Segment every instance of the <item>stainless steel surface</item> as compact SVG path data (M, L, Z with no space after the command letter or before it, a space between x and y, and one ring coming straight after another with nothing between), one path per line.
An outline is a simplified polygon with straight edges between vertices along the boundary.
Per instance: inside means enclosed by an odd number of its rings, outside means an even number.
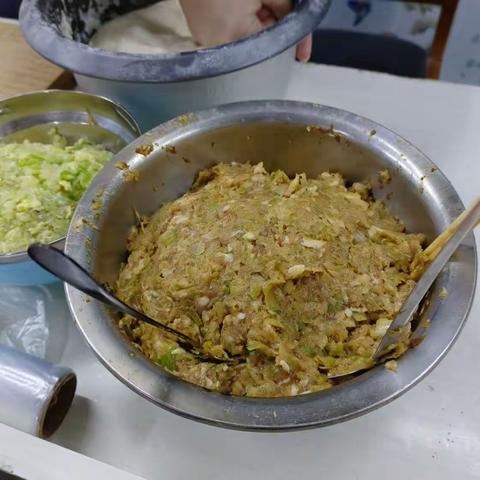
M134 139L140 135L140 130L135 121L124 108L108 99L101 97L79 92L52 90L47 90L20 95L0 101L0 142L10 142L27 140L42 142L50 142L49 132L54 126L70 143L82 138L87 138L113 152L117 152ZM0 254L0 265L27 261L28 257L25 251L8 254ZM51 242L57 246L63 246L64 238Z
M0 422L30 434L42 437L49 437L60 425L69 409L73 399L76 387L76 377L71 369L54 365L44 360L5 346L0 346Z
M451 236L441 248L434 259L422 274L419 280L409 296L402 306L401 310L389 327L377 348L374 354L374 359L379 359L393 348L398 342L398 331L409 323L417 310L421 302L438 276L467 235L475 228L480 220L480 196L462 215L463 217L455 228ZM453 228L452 224L449 228Z
M304 0L295 3L295 8L289 15L269 28L253 36L213 48L203 49L189 52L162 54L135 54L109 51L88 46L89 39L102 23L124 13L153 3L157 0L88 0L81 3L62 0L24 0L20 13L20 24L25 37L31 46L50 61L73 72L80 89L91 93L104 95L121 103L133 114L144 131L183 113L235 101L283 98L290 80L295 61L293 49L296 43L316 28L328 10L331 0Z
M376 123L342 110L299 102L269 101L227 105L173 120L152 130L128 146L96 177L81 201L74 216L73 224L81 218L92 219L96 228L70 229L66 241L66 252L95 274L97 280L113 282L124 259L128 231L136 220L134 209L142 215L150 215L164 202L182 195L190 186L198 170L222 161L255 162L263 161L267 169L282 168L290 174L302 171L312 176L329 169L339 171L350 181L371 179L376 197L385 201L393 213L401 217L409 231L423 231L431 242L463 209L462 202L446 178L424 154L396 134ZM207 391L177 379L145 359L121 335L108 311L96 302L88 302L84 295L66 286L69 304L78 326L95 353L111 372L136 392L160 406L184 416L222 427L252 430L276 430L323 426L352 418L384 405L409 389L435 367L453 343L462 328L471 304L476 280L476 253L473 235L469 235L433 286L431 304L423 316L433 319L428 334L419 347L409 350L399 361L399 370L395 374L379 366L327 391L290 398L260 399L227 396ZM121 171L112 166L118 161L124 161L139 174L139 182L126 182ZM100 218L96 221L90 203L99 191L104 192ZM378 170L388 167L392 175L392 182L384 187L376 182ZM136 148L153 143L155 149L147 156L135 153ZM439 294L444 286L449 292L448 299L440 299Z
M125 106L138 121L142 130L146 131L163 122L184 113L226 103L239 101L284 98L295 67L294 49L290 49L256 65L240 70L213 77L175 82L153 83L114 81L107 79L86 76L76 73L75 77L79 88L84 91L109 97Z
M292 2L294 7L291 13L270 27L254 35L213 48L205 48L188 52L161 54L136 54L111 51L88 47L88 41L101 24L127 12L153 4L158 0L85 0L81 2L73 2L65 0L23 0L19 15L22 32L31 46L50 61L78 74L112 81L154 83L179 82L219 76L252 66L271 58L292 47L316 28L328 10L331 0L305 0Z

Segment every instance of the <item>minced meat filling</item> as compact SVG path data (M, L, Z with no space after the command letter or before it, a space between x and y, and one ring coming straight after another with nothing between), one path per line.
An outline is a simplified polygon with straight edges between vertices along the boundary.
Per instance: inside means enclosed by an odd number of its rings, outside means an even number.
M340 373L373 366L372 353L415 283L410 277L412 262L421 258L423 235L405 233L401 222L388 212L383 203L372 199L366 186L358 183L347 189L340 174L324 173L312 180L301 174L291 180L282 170L268 174L261 164L220 164L201 173L191 190L179 199L165 205L130 236L128 261L121 270L116 289L121 299L138 309L200 341L204 350L216 357L244 354L247 362L235 365L202 362L180 348L174 338L147 324L125 317L120 322L148 358L187 381L228 394L267 397L296 395L330 388L332 377ZM399 356L406 348L410 329L406 329L394 355Z

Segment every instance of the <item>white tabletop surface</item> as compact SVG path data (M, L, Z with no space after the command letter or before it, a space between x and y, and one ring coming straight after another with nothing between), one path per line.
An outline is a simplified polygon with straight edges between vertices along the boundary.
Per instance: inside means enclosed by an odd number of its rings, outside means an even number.
M0 424L0 479L4 480L3 472L9 473L26 480L77 480L96 479L107 480L144 480L140 477L132 474L93 459L19 431L5 425Z
M468 323L455 346L434 372L412 390L389 405L355 420L322 429L289 433L261 434L230 431L195 423L162 410L136 395L111 375L94 357L69 319L68 341L60 361L76 370L79 380L77 396L64 423L53 438L53 442L148 479L216 479L241 480L255 478L283 480L295 478L324 478L360 480L393 479L480 479L480 376L476 368L480 361L480 298L478 293ZM448 176L464 201L468 204L480 191L480 88L419 80L403 79L385 75L324 66L296 65L297 71L286 97L340 107L368 117L385 125L408 139L426 153ZM61 289L55 288L56 301L51 318L52 324L64 322L69 316L63 303Z

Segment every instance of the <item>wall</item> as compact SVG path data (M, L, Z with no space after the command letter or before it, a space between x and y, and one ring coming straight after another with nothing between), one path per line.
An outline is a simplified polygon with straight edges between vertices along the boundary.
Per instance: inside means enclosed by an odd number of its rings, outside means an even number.
M417 44L426 49L430 48L440 14L440 6L430 5L422 5L417 2L407 2L400 0L333 0L331 8L320 28L337 28L378 34L394 35ZM450 35L443 61L440 79L447 81L480 85L480 0L460 0Z

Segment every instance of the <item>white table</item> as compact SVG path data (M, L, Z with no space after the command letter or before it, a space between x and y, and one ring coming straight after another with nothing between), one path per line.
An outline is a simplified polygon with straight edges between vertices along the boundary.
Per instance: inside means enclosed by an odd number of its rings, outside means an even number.
M477 287L477 296L467 325L453 349L430 376L409 392L389 405L360 418L328 428L293 433L257 434L224 430L199 424L164 411L142 399L113 377L94 357L71 322L61 363L71 366L78 373L79 385L76 399L64 423L52 439L54 443L148 479L214 479L242 480L256 478L283 480L295 478L326 478L359 480L394 479L480 479L480 377L478 373L480 328L480 298ZM480 159L480 88L419 80L403 79L385 75L324 66L297 65L294 79L285 98L311 101L343 108L374 119L409 139L434 160L450 179L464 201L468 203L479 193ZM57 300L51 322L60 326L68 317L60 289L54 289ZM9 436L0 432L0 443Z

